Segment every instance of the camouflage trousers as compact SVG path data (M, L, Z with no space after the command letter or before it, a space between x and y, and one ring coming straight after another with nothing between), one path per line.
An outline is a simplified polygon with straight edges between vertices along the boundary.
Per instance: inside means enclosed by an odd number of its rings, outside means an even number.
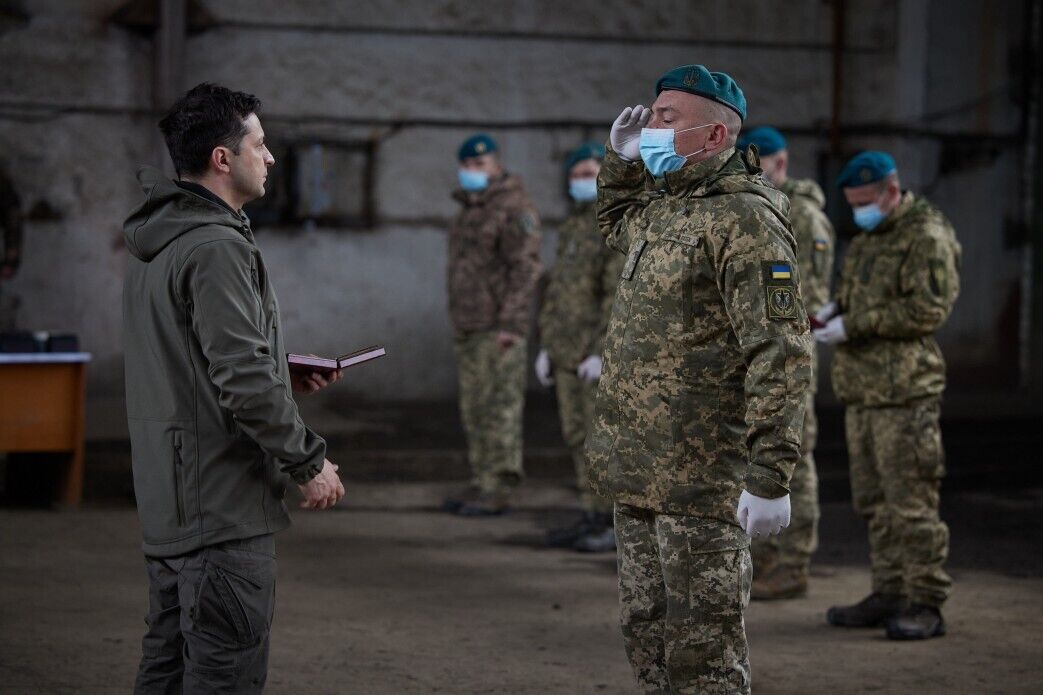
M505 351L497 345L495 331L457 334L455 345L459 377L459 406L468 446L468 460L472 474L472 483L484 492L508 492L518 484L523 476L522 447L522 424L526 370L527 344L521 340Z
M573 460L581 506L586 512L612 513L612 503L594 495L590 483L588 471L589 466L584 449L584 443L592 423L597 382L591 382L579 378L574 370L555 368L554 376L558 410L563 437L570 451Z
M939 516L940 485L944 472L944 456L939 425L940 407L938 400L930 399L906 406L869 408L849 406L846 412L846 430L854 505L868 523L873 591L906 595L914 602L940 607L950 593L951 579L943 568L948 552L949 530Z
M750 598L752 567L747 537L738 526L711 519L660 514L647 510L619 504L614 508L622 631L627 655L641 689L650 693L750 693L751 682L748 649L743 617Z
M809 571L811 557L818 545L818 524L820 516L817 473L813 454L817 439L818 425L814 407L814 394L809 394L802 436L802 458L795 467L790 483L791 509L791 523L782 534L754 541L752 548L755 571L759 576L774 566L779 565Z

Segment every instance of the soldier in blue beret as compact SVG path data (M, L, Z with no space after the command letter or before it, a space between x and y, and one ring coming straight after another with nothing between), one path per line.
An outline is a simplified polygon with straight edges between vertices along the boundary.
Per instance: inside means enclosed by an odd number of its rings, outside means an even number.
M522 445L522 414L526 379L527 343L536 286L543 267L539 258L541 232L539 218L520 177L505 170L496 141L481 132L466 139L458 149L460 187L452 194L462 207L449 232L448 277L450 319L454 329L458 365L460 410L468 445L468 459L473 475L469 486L445 500L445 510L464 516L498 515L506 511L511 495L523 478Z
M849 244L835 298L815 317L823 327L814 330L817 341L837 345L832 370L834 391L846 407L846 429L853 502L868 524L873 592L857 604L830 608L826 617L832 625L850 627L885 627L888 638L905 640L937 637L947 632L940 609L950 593L951 579L943 568L948 551L948 528L939 515L939 493L944 464L939 422L941 397L945 386L945 362L933 335L947 321L959 291L960 248L950 221L924 198L902 190L894 158L884 152L866 151L851 159L837 178L861 231Z
M797 598L806 594L809 580L811 557L817 546L817 529L820 516L817 473L813 454L817 436L817 425L814 402L816 380L813 376L802 432L802 458L795 468L790 483L792 514L791 525L784 534L753 542L754 578L750 598L761 600ZM835 233L824 212L825 196L820 186L812 179L798 179L789 176L789 154L786 141L781 132L771 126L762 126L742 133L739 140L740 148L757 147L764 176L790 199L789 219L797 245L797 260L805 306L809 313L817 312L829 301L834 259ZM813 372L817 372L817 355L813 355Z
M745 97L731 76L688 64L667 72L657 83L654 105L625 108L614 122L598 182L598 224L607 245L626 256L604 342L604 367L586 447L595 494L614 500L622 631L627 655L640 686L647 692L750 693L751 676L743 617L751 586L750 537L779 534L790 519L789 480L801 456L799 443L810 384L812 350L786 196L765 181L755 159L735 147L747 111Z
M611 552L615 550L611 501L593 494L589 484L588 462L583 450L593 415L594 395L602 368L602 343L624 257L604 244L598 229L596 217L597 179L605 153L604 145L589 141L569 152L564 161L573 208L559 229L555 264L551 269L538 320L541 348L535 362L535 373L542 386L555 388L562 435L572 454L583 515L574 525L553 529L547 535L547 544L553 547L569 547L582 552Z

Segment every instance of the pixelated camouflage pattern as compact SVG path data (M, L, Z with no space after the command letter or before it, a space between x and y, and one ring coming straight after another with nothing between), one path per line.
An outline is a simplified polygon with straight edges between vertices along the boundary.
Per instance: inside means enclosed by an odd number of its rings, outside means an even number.
M817 183L809 179L789 179L779 188L790 200L790 221L797 248L797 263L800 269L801 291L806 308L813 315L829 301L831 280L834 264L835 232L824 212L825 196Z
M850 406L846 412L846 428L853 500L856 509L868 522L873 591L906 595L915 603L939 606L949 597L952 581L943 568L948 552L949 530L939 516L940 486L945 468L939 423L940 407L938 399L929 398L910 405L887 407Z
M472 483L484 492L508 492L519 483L523 476L522 441L524 390L526 379L527 347L521 340L505 351L497 344L495 331L457 334L455 342L459 381L459 406L468 446L468 460L472 473Z
M477 192L458 190L452 194L463 206L450 230L448 254L448 285L450 317L456 332L502 330L523 336L528 334L536 286L542 270L540 255L541 237L539 217L518 176L506 174L491 181L485 190Z
M752 569L747 536L735 525L693 516L657 514L648 510L616 504L615 517L621 620L625 649L641 690L652 693L750 693L751 675L743 615L749 601L752 578Z
M603 340L610 316L617 283L625 258L622 254L606 245L598 229L594 203L576 204L559 231L556 261L549 273L549 279L539 316L540 341L555 367L575 370L586 357L601 354Z
M872 406L901 405L917 399L940 396L945 388L945 362L933 335L948 319L959 292L961 251L950 222L926 200L906 192L897 208L874 230L857 234L849 246L838 283L837 296L849 340L837 346L832 372L834 391L845 404Z
M799 278L785 195L764 183L754 162L731 149L660 179L652 179L640 163L627 163L609 151L599 177L599 223L608 243L626 254L604 350L605 361L588 448L594 485L599 494L619 502L664 513L698 515L736 524L735 507L743 486L757 496L774 498L787 494L791 472L799 459L806 397L810 384L812 342L799 290ZM789 266L789 279L773 280L772 265Z
M574 369L564 369L556 368L553 373L559 415L563 437L572 457L581 506L585 511L597 513L612 513L612 501L596 496L590 484L589 465L585 452L584 444L592 422L594 399L597 384L578 377Z

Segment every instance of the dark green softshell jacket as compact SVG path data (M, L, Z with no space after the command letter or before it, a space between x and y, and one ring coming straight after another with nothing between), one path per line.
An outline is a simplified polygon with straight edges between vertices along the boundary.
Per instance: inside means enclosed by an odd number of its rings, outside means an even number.
M325 456L325 442L301 422L292 394L276 299L246 216L180 187L155 169L144 169L137 175L147 199L124 223L125 242L130 252L123 296L126 395L135 491L146 555L166 558L232 539L246 538L287 528L290 519L282 497L289 477L302 484L320 472Z

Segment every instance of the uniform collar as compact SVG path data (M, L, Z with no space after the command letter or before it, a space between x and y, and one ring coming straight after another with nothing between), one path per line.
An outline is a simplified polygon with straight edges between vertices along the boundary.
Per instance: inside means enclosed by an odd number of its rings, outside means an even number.
M707 159L674 172L668 173L663 177L651 179L653 190L661 190L671 194L677 194L695 191L728 167L736 153L736 149L731 147ZM745 173L745 168L739 160L739 170L735 173Z
M890 232L897 226L901 219L907 215L914 206L917 200L915 195L909 191L904 191L899 204L877 227L869 232L874 235L884 234Z

